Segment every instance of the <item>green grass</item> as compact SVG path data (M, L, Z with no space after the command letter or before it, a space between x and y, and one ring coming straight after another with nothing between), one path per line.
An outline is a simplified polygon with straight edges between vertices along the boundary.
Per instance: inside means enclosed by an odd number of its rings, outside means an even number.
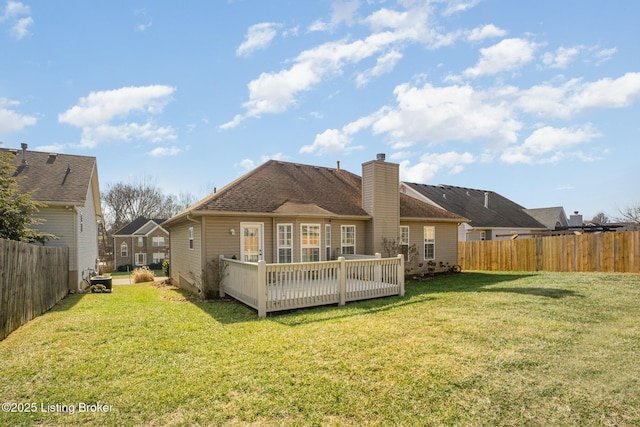
M133 276L133 272L114 272L116 271L107 274L115 278L126 278L130 276L134 277ZM152 270L155 276L158 277L164 277L165 275L163 271L161 270Z
M259 321L254 310L232 301L192 302L179 291L147 285L116 286L112 294L71 295L49 312L17 330L0 343L0 402L37 403L36 413L0 413L0 425L335 425L339 426L386 425L569 426L640 425L640 275L578 274L481 273L469 272L407 285L406 296L275 314ZM40 412L41 405L74 404L78 402L112 404L112 411L104 414Z

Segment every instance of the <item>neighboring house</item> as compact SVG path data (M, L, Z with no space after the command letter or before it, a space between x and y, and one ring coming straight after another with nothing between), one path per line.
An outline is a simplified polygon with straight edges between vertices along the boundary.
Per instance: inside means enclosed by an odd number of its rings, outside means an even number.
M169 249L169 232L161 226L167 219L149 219L141 216L119 230L113 235L114 243L114 268L130 266L133 267L146 266L152 264L160 264L168 257Z
M569 221L563 207L552 207L546 208L525 209L525 212L531 216L550 230L565 229L569 226Z
M469 219L468 223L461 224L458 231L458 240L463 241L508 239L515 234L522 234L530 238L534 232L549 230L546 226L527 214L522 206L494 192L447 185L430 185L402 182L401 187L401 192L415 198Z
M427 264L436 265L436 269L457 265L457 227L465 218L399 193L399 164L384 162L384 155L379 155L377 160L362 164L363 178L340 168L321 167L271 160L267 162L165 222L163 226L170 229L171 249L171 280L181 286L197 292L216 290L218 286L218 259L220 255L253 263L263 259L268 263L312 262L336 259L340 256L380 253L384 257L393 256L415 245L414 258L407 263L414 263L416 268L426 268ZM400 242L395 254L385 249L385 240Z
M41 209L36 216L45 222L33 227L40 231L56 235L58 239L47 241L48 246L69 247L69 290L80 289L82 279L89 274L89 270L96 270L98 259L98 238L97 225L102 216L96 157L92 157L31 151L27 150L27 144L22 144L22 150L0 148L1 151L13 153L16 171L14 176L18 179L19 192L33 191L32 199L45 203L47 207Z

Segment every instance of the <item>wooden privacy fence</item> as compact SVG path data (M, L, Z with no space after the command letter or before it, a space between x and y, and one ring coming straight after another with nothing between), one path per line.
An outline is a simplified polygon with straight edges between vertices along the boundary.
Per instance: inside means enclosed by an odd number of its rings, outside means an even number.
M50 309L68 294L68 248L50 247L43 247L19 242L0 239L0 340L4 338L17 328Z
M336 261L272 264L266 264L263 260L256 263L244 262L220 257L221 284L220 289L221 297L228 295L257 310L259 317L265 317L268 312L331 304L345 305L345 302L395 295L404 295L404 258L401 254L394 258L381 258L378 253L377 256L350 260L341 257Z
M612 232L593 234L571 235L508 240L459 242L458 251L458 262L463 270L514 271L591 272L619 272L640 273L640 231L632 232Z

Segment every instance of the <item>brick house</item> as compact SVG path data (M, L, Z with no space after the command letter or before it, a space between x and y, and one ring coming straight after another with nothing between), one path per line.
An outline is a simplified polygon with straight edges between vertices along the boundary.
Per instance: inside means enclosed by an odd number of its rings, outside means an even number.
M166 219L148 219L141 216L119 230L113 235L114 243L114 269L126 269L125 266L135 267L161 264L169 256L169 232L161 225Z

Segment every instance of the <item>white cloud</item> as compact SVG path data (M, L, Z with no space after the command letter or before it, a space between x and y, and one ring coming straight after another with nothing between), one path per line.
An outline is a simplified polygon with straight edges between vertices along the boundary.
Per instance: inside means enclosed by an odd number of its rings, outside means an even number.
M320 155L324 154L343 153L347 153L357 149L364 148L361 146L350 146L351 142L351 137L346 132L335 129L327 129L322 133L316 135L314 142L310 145L305 145L300 149L300 153L307 154L312 154L314 153Z
M171 101L171 95L175 92L175 88L161 85L152 85L154 86L128 87L106 91L92 92L86 97L80 98L79 104L59 115L59 121L80 127L98 125L109 121L115 118L124 116L137 111L153 114L160 113L165 106Z
M244 41L236 50L236 56L248 56L257 50L265 49L277 35L277 29L282 25L275 23L267 22L252 25L248 30Z
M31 12L30 7L20 2L9 0L6 5L2 16L0 16L0 22L8 22L11 27L9 32L12 37L19 40L29 35L29 28L34 22L33 18L30 16Z
M474 42L480 41L484 40L488 38L501 37L508 33L504 30L499 28L492 24L490 24L482 27L478 27L468 32L467 36L467 40Z
M31 126L35 125L37 121L36 117L22 114L16 111L13 107L17 106L20 104L16 101L9 100L5 98L0 98L0 134L7 134L20 131L27 126Z
M81 146L94 147L104 141L127 141L133 139L148 140L154 142L176 139L175 130L169 126L161 127L147 119L146 123L142 124L134 122L112 123L117 120L124 120L135 114L142 114L146 116L152 116L161 113L163 109L172 99L175 88L161 85L138 87L127 87L108 91L92 92L86 97L81 98L78 104L58 116L59 122L73 125L82 129Z
M450 174L460 173L466 165L472 164L476 162L474 155L468 152L460 153L452 151L444 153L427 153L421 156L419 162L412 166L410 160L404 160L400 162L400 178L402 181L423 183L428 183L436 174L442 170L448 170Z
M183 151L179 148L174 146L170 147L158 147L149 152L149 154L153 157L168 157L175 156L181 153Z
M281 152L270 155L262 155L258 161L254 161L253 159L246 158L241 160L239 163L235 164L235 167L239 167L245 171L250 171L254 169L258 166L265 163L270 160L285 160L289 158L289 156L285 155Z
M563 69L567 67L570 62L580 53L582 47L578 46L574 47L560 47L554 52L547 52L543 55L542 60L545 65L551 68L559 68Z
M148 21L147 23L143 24L139 24L135 27L136 31L140 32L144 32L145 31L152 26L152 21Z
M265 72L248 84L249 100L243 104L246 113L236 115L232 120L221 125L220 129L229 129L237 126L246 119L252 117L259 117L263 114L273 114L282 113L295 104L298 96L303 92L308 91L325 79L341 74L346 65L357 64L361 61L386 51L393 52L382 56L382 61L374 72L381 73L393 66L401 52L408 44L419 43L432 48L451 42L452 38L438 34L429 24L429 7L421 5L403 13L382 8L363 20L375 30L369 36L353 41L343 40L327 42L302 52L294 59L292 67L276 72Z
M399 85L393 92L396 96L397 106L389 110L373 123L372 129L375 134L387 134L393 142L406 146L418 142L471 141L477 139L485 139L497 144L511 143L517 141L517 134L522 125L515 117L508 104L495 97L494 92L480 92L467 85L461 86L435 87L427 82L422 88L414 87L408 84Z
M332 15L330 21L326 22L322 20L318 20L311 24L308 30L310 32L317 32L332 31L341 24L351 25L353 24L355 15L360 6L360 2L357 0L354 1L346 2L335 2L332 6Z
M403 56L400 52L393 50L378 58L375 67L360 74L356 77L356 83L358 87L366 85L371 79L393 71L397 63Z
M573 115L586 109L597 108L620 108L629 106L640 97L640 73L628 73L616 79L604 78L595 82L583 82L578 79L572 79L561 85L542 84L520 92L517 102L518 106L525 112L544 116L568 119Z
M582 127L557 128L550 126L544 126L534 131L520 146L510 147L504 151L500 159L507 163L525 163L529 164L540 163L551 163L556 162L564 158L574 156L585 160L584 154L580 151L573 152L571 151L574 147L589 141L601 135L590 125L586 125Z
M446 9L442 12L445 16L460 12L463 12L471 8L476 6L481 0L449 0Z
M491 47L480 49L480 58L476 66L465 70L463 74L468 77L479 77L485 75L493 75L505 71L512 71L522 66L531 61L534 57L534 53L538 45L525 39L515 38L505 39Z
M598 61L597 61L596 65L599 65L611 59L617 52L617 48L613 47L615 48L604 49L600 50L595 53L595 56Z

